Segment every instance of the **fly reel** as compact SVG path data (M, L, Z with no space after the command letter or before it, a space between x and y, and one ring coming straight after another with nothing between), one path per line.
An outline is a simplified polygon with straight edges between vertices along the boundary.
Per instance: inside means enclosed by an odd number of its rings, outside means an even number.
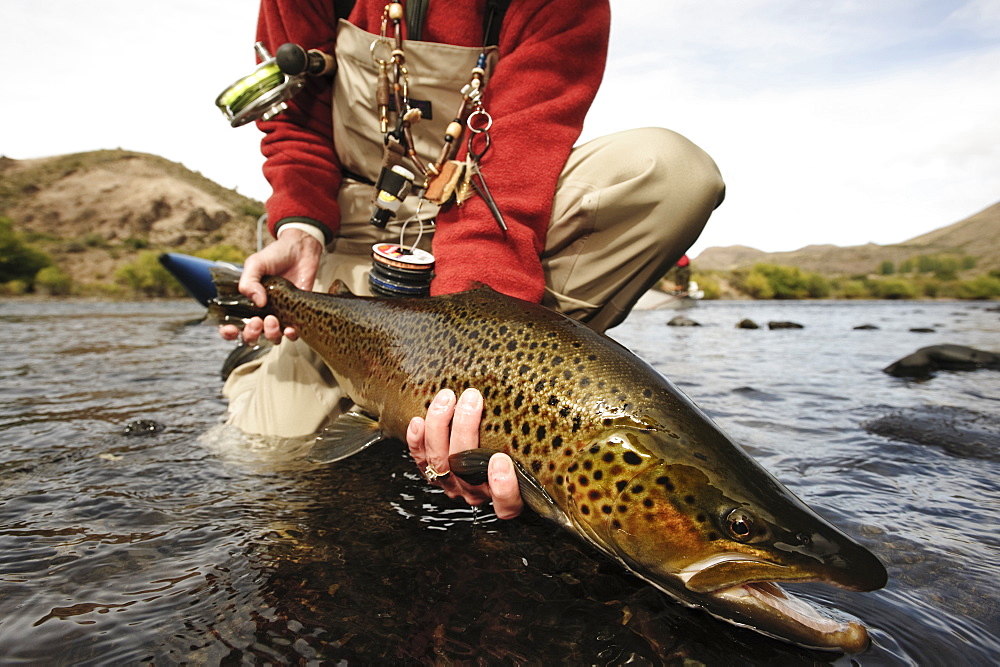
M216 99L216 105L234 128L258 120L269 120L286 109L288 100L298 93L306 83L307 75L330 75L336 70L336 63L332 56L317 50L307 51L297 44L286 43L279 48L276 56L272 56L261 42L256 42L255 50L261 62L251 74L240 79L223 91Z

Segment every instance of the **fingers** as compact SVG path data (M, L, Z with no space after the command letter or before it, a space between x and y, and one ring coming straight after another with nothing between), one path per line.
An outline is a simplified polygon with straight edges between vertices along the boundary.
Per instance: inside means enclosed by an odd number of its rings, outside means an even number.
M449 470L448 457L453 454L479 447L479 432L483 411L483 398L480 392L469 388L457 399L453 391L446 389L438 393L430 404L425 418L417 417L411 420L406 434L407 445L416 464L425 476L428 469L441 473ZM461 497L471 504L480 504L492 498L497 517L507 519L517 517L523 508L513 463L507 454L497 454L490 459L487 484L472 487L451 474L431 481L438 485L451 497Z
M449 455L479 447L479 430L482 419L483 407L483 398L479 391L470 388L464 391L456 403L451 431Z
M451 423L454 412L456 400L454 392L446 388L437 394L428 408L424 426L424 448L423 457L425 465L429 465L440 474L449 470L448 459L450 449L451 433Z
M241 293L251 299L255 306L262 307L266 304L267 299L265 290L260 281L263 275L263 265L258 252L247 258L240 277L238 288Z
M499 453L492 456L489 462L488 473L489 486L495 513L499 519L513 519L521 513L523 506L513 462L507 454Z

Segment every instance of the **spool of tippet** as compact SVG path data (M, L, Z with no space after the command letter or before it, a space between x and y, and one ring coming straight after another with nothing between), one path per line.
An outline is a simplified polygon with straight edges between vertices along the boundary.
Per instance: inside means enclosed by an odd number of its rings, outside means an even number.
M434 275L434 256L425 251L392 243L379 243L372 247L373 264L369 276L369 284L374 295L389 297L424 297L429 295L431 281Z

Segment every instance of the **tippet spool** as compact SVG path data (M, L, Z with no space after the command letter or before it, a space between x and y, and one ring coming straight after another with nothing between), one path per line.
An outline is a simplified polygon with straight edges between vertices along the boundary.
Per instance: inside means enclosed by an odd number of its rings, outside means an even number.
M425 251L393 243L379 243L372 246L373 265L369 275L369 285L374 295L388 297L429 297L431 280L434 276L434 256Z

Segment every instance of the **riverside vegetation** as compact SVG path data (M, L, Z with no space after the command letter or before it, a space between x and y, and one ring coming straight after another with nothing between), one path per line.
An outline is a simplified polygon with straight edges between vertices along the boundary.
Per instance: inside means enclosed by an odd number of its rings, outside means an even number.
M79 296L109 298L183 297L186 292L158 262L161 252L177 252L238 263L256 248L256 221L264 210L263 205L164 158L118 149L27 160L0 157L0 295ZM768 299L1000 299L1000 203L967 219L897 245L848 248L817 246L790 253L767 253L743 247L710 248L693 260L694 276L707 299L733 298ZM675 286L669 272L660 285L665 291Z

